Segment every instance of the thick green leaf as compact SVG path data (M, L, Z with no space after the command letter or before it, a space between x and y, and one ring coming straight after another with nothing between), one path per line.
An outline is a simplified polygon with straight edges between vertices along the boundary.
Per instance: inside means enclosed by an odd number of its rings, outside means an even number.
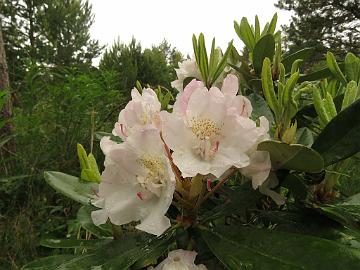
M260 38L261 33L260 24L257 14L255 17L255 41L257 42Z
M199 63L199 53L198 42L196 37L195 34L193 34L192 39L193 49L195 57L196 62Z
M347 83L347 81L340 68L336 60L334 55L330 52L327 52L326 58L328 67L332 73L342 84L346 85Z
M86 152L84 148L81 144L78 143L77 146L77 152L80 164L81 169L86 169L90 167L88 163L88 157Z
M310 58L314 51L314 48L305 48L289 55L285 55L282 60L282 64L284 65L285 69L286 72L290 72L293 62L294 62L298 59L300 59L304 61L304 62L308 60Z
M346 204L325 204L321 205L313 204L309 207L324 215L336 221L341 224L350 228L359 230L360 228L360 205Z
M216 67L218 63L219 57L219 52L215 47L215 38L213 38L211 48L209 64L209 73L210 77L212 77L215 71Z
M123 268L116 268L119 269L126 269L134 263L142 255L136 245L137 244L136 239L129 236L130 237L124 237L120 240L115 241L115 240L108 244L104 245L92 252L84 254L60 264L54 269L58 270L67 269L76 270L91 269L97 267L101 267L108 262L113 259L118 257L122 257L122 263ZM114 268L102 268L105 269L116 269Z
M251 51L254 49L255 43L255 39L254 34L248 22L246 17L243 17L240 23L240 26L235 20L234 23L234 27L237 34L242 41L243 41L247 48Z
M151 258L153 260L157 259L158 257L162 255L160 251L164 251L170 244L173 239L175 230L171 229L158 237L153 238L149 241L142 240L144 241L138 243L138 248L134 249L134 251L130 252L127 251L123 253L118 252L119 255L115 257L103 264L103 269L112 269L116 270L121 269L127 269L136 262L139 262L139 264L146 264L147 260Z
M259 217L266 227L275 224L277 225L273 228L277 231L289 232L308 235L322 238L338 242L347 246L356 248L360 248L360 232L354 229L351 229L343 226L337 222L332 220L327 217L322 216L315 212L311 211L306 211L302 208L294 208L283 211L279 210L269 211L262 211Z
M106 244L112 241L112 239L96 239L92 240L76 239L43 239L40 241L40 245L43 246L51 248L80 248L93 249L105 244Z
M205 39L203 33L200 33L198 40L199 59L199 62L197 62L200 72L204 81L207 82L209 73L209 68L208 64L209 64L207 52L205 43Z
M293 233L274 231L241 226L218 226L214 232L204 228L201 233L204 240L217 257L227 268L232 270L239 269L265 270L270 269L285 270L301 269L312 270L345 269L357 269L360 264L360 250L353 249L333 241L326 240L321 238Z
M158 250L161 246L163 251L170 243L173 238L174 230L170 229L161 236L150 239L150 236L142 233L140 234L132 234L130 233L118 240L112 240L111 242L100 245L96 250L92 250L82 255L64 257L51 257L42 259L28 264L26 269L54 269L58 270L69 269L73 270L94 269L120 269L125 270L139 260L143 261L147 258L154 255L154 250ZM163 255L158 253L158 256Z
M313 144L314 140L312 132L307 127L303 127L298 129L297 128L296 137L297 144L301 144L309 147Z
M94 192L98 189L98 184L89 182L85 182L81 181L78 177L76 177L59 172L51 171L45 171L44 175L46 182L56 190L61 193L70 198L80 203L85 204L89 204L91 200L95 198Z
M273 16L273 17L269 25L269 27L267 31L268 34L274 34L276 27L278 17L276 12Z
M231 41L228 45L228 47L221 59L216 68L213 75L211 83L212 84L214 83L224 70L227 64L228 57L230 53L231 52L233 47L232 42L234 41Z
M331 119L327 109L321 96L319 88L314 87L313 90L313 101L315 109L317 113L319 119L320 125L322 128L326 126L327 124Z
M77 216L77 220L83 228L100 238L103 237L111 237L112 235L112 231L110 226L108 223L103 225L97 226L94 224L91 218L91 211L96 210L94 207L88 206L82 206L78 211Z
M27 264L20 269L24 270L48 270L53 269L62 263L77 257L76 255L66 254L62 254L64 255L58 255L41 258Z
M332 119L320 134L314 143L312 148L321 154L324 160L326 166L330 165L349 157L356 153L360 150L360 100L358 100L344 110L340 112L337 116Z
M335 117L337 115L337 111L332 97L330 93L328 92L327 91L325 98L325 107L328 113L331 118L331 119Z
M352 53L348 53L345 58L345 73L349 81L353 80L354 81L358 83L360 82L360 59L353 54Z
M294 103L293 97L293 93L294 89L299 77L299 72L295 72L295 73L291 75L291 77L287 80L283 94L282 99L282 106L288 110L290 110L290 107L292 103Z
M257 74L261 74L263 62L266 57L272 60L274 56L275 50L275 41L273 35L269 34L264 36L255 44L255 45L253 53L253 66L256 73Z
M252 105L253 110L252 112L252 116L254 119L258 119L261 116L265 116L271 125L275 123L273 115L269 107L263 98L259 95L255 93L248 95L248 98L250 101Z
M264 141L259 144L257 149L263 151L268 151L270 155L272 166L275 170L281 168L291 170L306 172L321 172L324 168L324 163L322 158L319 153L310 148L303 145L297 144L288 144L277 141Z
M276 119L279 119L281 112L281 110L280 105L275 93L274 88L272 77L271 68L271 63L269 58L265 58L263 64L261 76L263 92L267 103L274 113Z
M360 91L360 90L358 87L356 82L355 81L351 81L347 84L342 105L342 110L349 106L350 105L358 98Z
M327 78L333 75L329 68L323 68L323 69L316 71L312 73L300 76L299 80L298 82L300 83L306 81L315 81L321 79ZM343 70L345 66L344 63L337 64L341 70Z

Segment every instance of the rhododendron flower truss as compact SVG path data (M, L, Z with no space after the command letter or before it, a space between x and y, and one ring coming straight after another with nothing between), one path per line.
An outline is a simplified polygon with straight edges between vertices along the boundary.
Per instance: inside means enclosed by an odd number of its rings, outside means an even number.
M176 250L169 252L168 257L157 266L154 268L149 268L149 270L207 270L207 267L202 264L198 265L195 265L195 260L197 253L194 251L190 251L184 250L178 249L180 250Z
M138 90L134 88L131 93L132 99L120 113L119 115L118 122L116 122L113 130L113 134L120 137L124 140L131 134L136 130L147 128L150 126L154 127L158 127L160 124L160 119L159 114L161 107L161 103L160 103L156 94L151 88L143 89L141 95Z
M101 144L102 149L106 157L105 162L105 169L102 175L102 181L99 187L99 199L94 205L102 209L92 212L92 219L96 225L102 224L106 222L108 217L113 224L120 225L135 221L142 222L135 228L153 234L158 235L162 234L166 229L170 227L170 221L165 215L172 201L175 185L175 179L169 163L165 153L164 146L157 129L148 129L134 133L127 138L126 142L119 144L111 141L106 137L102 139Z
M178 79L172 82L171 86L178 90L180 92L184 91L183 90L183 84L185 79L188 78L196 78L200 80L201 79L201 75L196 62L195 59L188 59L178 63L179 67L178 69L175 69L177 76Z
M258 143L262 128L256 126L256 123L241 113L235 113L229 106L229 98L220 89L213 87L209 90L197 83L188 100L187 105L181 104L181 109L172 114L166 113L163 114L162 134L166 143L173 152L172 157L174 162L181 172L183 177L192 177L199 173L203 175L211 174L219 178L227 170L232 167L242 168L248 166L250 162L250 158L248 152ZM174 108L178 108L177 103L184 101L179 98L175 103Z

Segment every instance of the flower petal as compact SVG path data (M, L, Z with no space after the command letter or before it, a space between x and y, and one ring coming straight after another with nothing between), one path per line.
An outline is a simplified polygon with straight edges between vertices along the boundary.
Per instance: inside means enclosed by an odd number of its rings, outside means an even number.
M228 74L224 80L223 83L221 90L224 94L224 95L235 96L237 94L239 86L238 78L234 75L232 74Z

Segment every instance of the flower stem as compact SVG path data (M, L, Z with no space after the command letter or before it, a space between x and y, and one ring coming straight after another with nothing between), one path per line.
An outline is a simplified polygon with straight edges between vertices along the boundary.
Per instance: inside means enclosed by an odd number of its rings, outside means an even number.
M210 190L202 199L201 202L196 206L198 207L205 201L215 193L215 191L221 187L234 173L237 169L234 167L230 169L220 178L221 180L217 183L215 187Z
M174 164L169 147L166 144L163 138L161 132L160 135L161 139L164 144L164 147L167 154L168 159L169 159L172 169L177 179L181 181L183 180L181 174L181 173L175 164Z

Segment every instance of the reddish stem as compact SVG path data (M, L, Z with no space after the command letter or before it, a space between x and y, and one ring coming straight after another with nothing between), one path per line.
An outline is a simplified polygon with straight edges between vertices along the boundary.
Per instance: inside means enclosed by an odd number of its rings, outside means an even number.
M229 170L226 176L221 179L216 185L216 186L209 191L203 198L200 204L198 205L200 205L205 201L211 196L213 195L215 191L221 187L233 174L236 170L236 168L233 168Z
M181 174L181 173L175 164L174 164L169 147L166 144L163 138L161 132L160 135L161 139L164 144L165 150L167 154L169 160L173 171L177 178L181 181L183 180Z

